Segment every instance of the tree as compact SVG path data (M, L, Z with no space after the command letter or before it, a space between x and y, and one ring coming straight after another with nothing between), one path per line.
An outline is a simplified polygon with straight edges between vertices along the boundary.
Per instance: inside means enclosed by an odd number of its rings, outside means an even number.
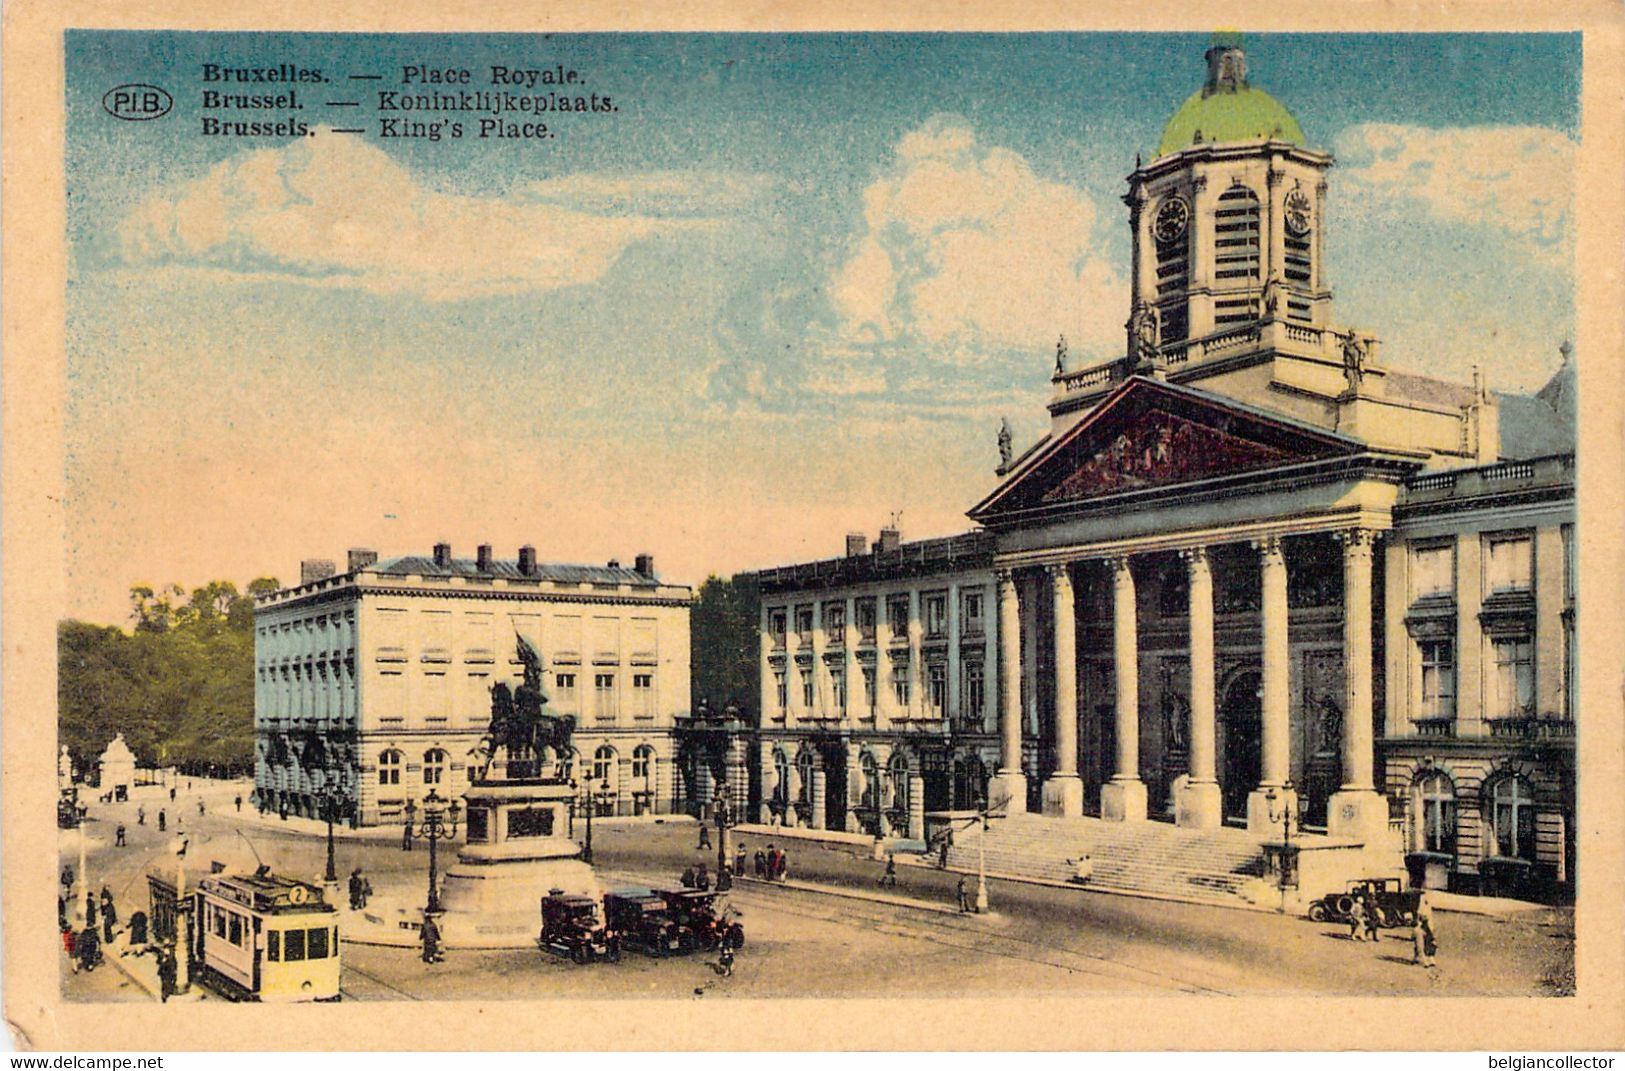
M753 575L740 574L726 580L714 575L707 578L697 592L691 614L691 700L696 709L705 699L715 711L732 704L747 712L759 708L758 641L760 594Z

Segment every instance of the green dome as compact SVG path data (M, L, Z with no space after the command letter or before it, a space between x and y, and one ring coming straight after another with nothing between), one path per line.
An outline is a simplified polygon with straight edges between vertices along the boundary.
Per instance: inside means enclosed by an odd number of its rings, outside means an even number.
M1177 110L1164 128L1156 155L1160 157L1188 147L1195 143L1198 132L1203 143L1242 142L1273 139L1304 146L1305 140L1299 124L1281 103L1264 91L1246 86L1212 92L1205 88L1194 92Z

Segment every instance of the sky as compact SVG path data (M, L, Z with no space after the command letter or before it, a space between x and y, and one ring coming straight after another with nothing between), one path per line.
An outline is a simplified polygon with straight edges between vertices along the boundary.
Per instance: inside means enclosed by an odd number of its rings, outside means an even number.
M875 531L898 511L906 539L966 530L964 512L993 486L998 422L1009 419L1019 451L1043 433L1056 337L1067 335L1073 368L1121 354L1130 255L1124 179L1203 76L1207 34L820 35L299 35L72 31L67 40L68 312L65 421L68 617L126 624L130 585L297 577L300 560L367 546L389 555L490 543L506 558L527 542L547 561L599 562L647 551L674 582L839 554L847 530ZM1574 160L1579 138L1579 35L1246 35L1250 79L1293 111L1311 147L1334 153L1325 226L1334 321L1377 335L1387 366L1465 380L1477 364L1498 389L1534 391L1555 371L1574 322ZM490 89L491 68L578 71L567 95L609 97L613 110L544 113L548 138L478 138L477 115L380 111L379 93L463 89L402 84L405 68L470 71L469 89ZM205 91L275 96L288 84L206 82L207 66L320 70L329 81L295 85L302 111L205 109ZM122 122L104 108L110 88L136 83L164 88L174 107L160 119ZM462 138L382 138L383 117L463 122ZM206 136L207 120L306 123L306 135Z

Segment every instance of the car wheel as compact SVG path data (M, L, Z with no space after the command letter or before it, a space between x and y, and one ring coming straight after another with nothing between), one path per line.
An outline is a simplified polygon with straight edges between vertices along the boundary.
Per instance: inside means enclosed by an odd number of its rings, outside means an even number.
M1327 921L1328 917L1328 912L1325 904L1317 901L1311 905L1308 911L1308 916L1310 920L1318 923Z

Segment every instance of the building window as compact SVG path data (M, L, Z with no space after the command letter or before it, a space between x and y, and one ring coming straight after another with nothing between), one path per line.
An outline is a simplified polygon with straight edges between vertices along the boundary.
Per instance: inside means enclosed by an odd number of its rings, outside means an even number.
M873 643L875 639L876 629L876 600L872 598L856 600L854 607L856 623L858 629L860 642Z
M872 715L876 704L876 670L874 666L866 665L861 667L863 694L863 710L867 713Z
M787 675L785 669L775 669L773 673L775 684L775 701L777 709L782 712L787 706Z
M612 782L616 758L614 749L608 745L602 745L595 752L593 764L593 790L595 791L606 781Z
M841 603L830 603L824 607L824 624L826 635L831 643L840 645L845 643L845 606Z
M378 769L378 785L383 786L400 785L402 755L398 750L387 750L380 754Z
M1491 822L1495 852L1501 858L1532 859L1534 854L1534 801L1530 783L1522 777L1514 775L1504 777L1496 782L1491 793Z
M947 704L947 666L941 663L930 663L927 668L929 716L935 718L943 717Z
M615 686L615 675L611 673L596 673L595 678L595 712L599 718L612 718L618 715L617 696Z
M769 611L768 618L768 630L774 646L783 649L786 643L786 634L787 612L782 609Z
M654 698L653 673L633 673L632 679L635 713L637 717L645 718L654 717Z
M909 600L907 596L889 599L887 604L888 626L893 639L907 638L909 631L910 617Z
M1491 594L1515 591L1529 591L1532 585L1532 541L1526 536L1521 537L1493 539L1489 542L1489 551L1486 564L1486 577L1488 590Z
M924 630L927 638L940 639L947 635L947 596L941 593L924 596Z
M811 752L803 751L797 758L797 769L799 777L799 783L798 802L810 804L812 799L814 775L814 760Z
M574 709L577 704L577 674L573 672L560 672L555 674L556 688L556 696L555 701L560 707Z
M1421 713L1423 717L1441 719L1454 717L1455 712L1455 668L1453 656L1453 640L1426 640L1419 643L1421 655Z
M864 752L860 760L862 780L860 808L872 810L878 809L880 802L881 779L877 762L871 753Z
M436 747L425 752L423 758L422 782L426 786L434 786L443 783L448 754L443 750Z
M1413 547L1411 557L1412 599L1437 595L1454 595L1454 547L1450 545L1427 547Z
M790 766L789 761L782 749L775 749L773 755L773 764L775 779L772 794L772 799L781 806L788 804L789 800L790 780Z
M908 669L907 665L899 666L894 665L892 675L895 702L898 708L906 711L909 705L910 693Z
M894 754L889 765L889 774L890 788L889 793L891 809L907 813L910 807L909 786L910 775L907 760L902 754Z
M1533 677L1532 644L1527 636L1494 639L1496 717L1527 716L1533 712Z
M984 594L979 591L970 591L962 595L962 633L968 635L979 635L985 631L984 608Z
M631 775L635 782L645 790L648 790L648 780L651 774L654 751L649 745L642 745L634 751L631 764Z
M1155 245L1156 300L1162 311L1162 328L1159 339L1165 344L1184 340L1188 333L1188 312L1186 294L1189 278L1189 244L1193 227L1183 225L1176 227L1160 227L1153 222L1151 230ZM1167 196L1162 201L1169 203L1179 200L1186 205L1186 216L1190 215L1187 202L1175 196Z
M838 711L844 711L846 704L846 677L845 668L841 666L832 666L829 670L833 706Z
M1426 851L1454 855L1456 850L1456 800L1453 782L1445 773L1435 771L1424 776L1417 782L1417 793L1421 808L1422 829L1421 846Z
M796 608L795 615L796 632L799 638L811 636L814 628L814 619L813 606L801 606Z
M559 754L557 764L557 778L563 781L573 781L575 776L575 763L576 753L574 749L570 747Z
M985 711L985 673L983 664L979 662L967 662L964 666L964 678L962 703L965 719L978 724L983 718Z
M801 688L801 703L803 708L810 710L814 707L814 687L813 672L810 667L798 669Z

